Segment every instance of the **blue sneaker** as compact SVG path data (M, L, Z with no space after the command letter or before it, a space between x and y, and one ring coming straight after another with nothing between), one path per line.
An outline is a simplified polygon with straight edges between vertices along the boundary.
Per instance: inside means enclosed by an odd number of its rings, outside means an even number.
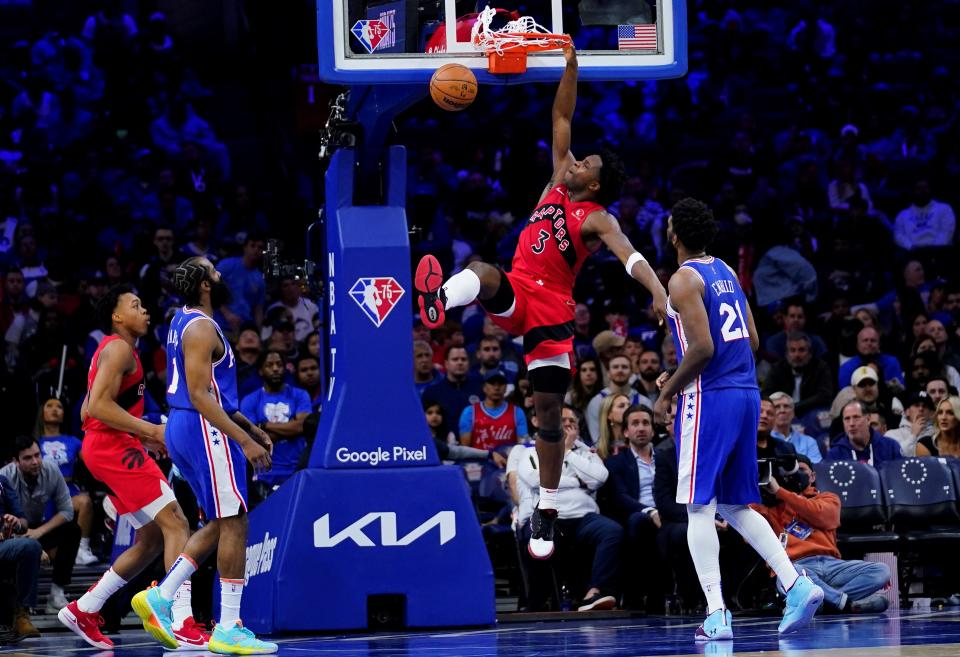
M211 636L207 648L210 652L221 654L246 655L271 654L278 652L278 644L262 641L256 638L253 632L243 627L242 623L238 621L229 630L221 624L217 624Z
M788 592L786 598L786 606L783 618L778 629L779 634L784 634L797 630L809 623L823 602L824 596L823 590L807 577L804 570Z
M142 621L145 630L165 647L171 649L177 649L180 645L174 635L172 628L172 601L165 600L160 593L155 581L152 586L147 589L136 594L131 601L132 608Z
M696 642L727 640L733 640L732 621L732 615L727 609L719 609L707 616L705 620L697 629L695 633L695 638Z

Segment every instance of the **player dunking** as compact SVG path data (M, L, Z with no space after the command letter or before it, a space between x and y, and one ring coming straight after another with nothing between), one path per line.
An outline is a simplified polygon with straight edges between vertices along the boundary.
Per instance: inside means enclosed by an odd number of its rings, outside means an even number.
M756 445L760 401L753 355L759 343L752 312L733 270L720 260L705 254L718 229L710 208L694 199L683 199L674 206L668 221L667 238L677 251L680 268L670 281L667 310L680 364L672 376L662 375L658 383L663 386L654 410L661 421L668 413L672 399L679 393L675 426L678 456L678 481L677 502L687 506L689 520L687 537L691 555L708 604L708 616L695 635L697 641L732 639L731 616L722 598L719 562L719 543L714 522L717 511L760 555L776 574L788 597L779 633L794 631L810 621L823 601L823 591L804 575L799 575L767 522L747 505L760 502Z
M227 302L228 290L219 273L206 258L193 257L180 264L174 274L174 285L186 304L175 314L167 334L167 398L170 410L166 433L167 449L172 460L192 488L208 522L186 542L182 552L159 585L137 594L131 603L147 631L166 647L175 648L170 613L174 592L216 547L221 589L221 616L209 640L208 650L222 654L264 654L277 652L277 645L259 640L241 624L239 616L245 573L247 522L245 458L260 472L270 470L271 439L238 411L236 369L233 351L213 317L214 310Z
M623 167L612 153L593 154L578 162L570 151L572 119L576 104L578 67L575 49L565 48L566 67L558 86L552 112L553 134L553 174L519 239L510 273L485 263L473 263L444 283L438 260L429 254L419 262L414 281L419 294L420 314L425 325L432 328L443 325L446 309L466 305L478 299L493 321L510 333L523 336L525 356L539 424L536 448L541 469L538 507L531 520L532 536L527 548L532 557L546 560L553 552L554 525L557 515L557 493L564 453L560 421L563 398L571 382L575 304L571 296L575 278L585 259L603 243L624 263L627 273L645 286L653 295L655 308L662 317L667 295L651 267L623 234L616 219L606 212L603 205L619 197L623 180Z
M163 549L166 567L173 563L189 535L188 524L163 474L146 449L160 453L165 450L164 427L142 420L144 404L144 374L136 349L136 341L147 333L150 317L130 286L121 285L111 288L98 305L99 321L107 334L93 355L88 375L88 392L82 407L85 435L82 448L83 461L94 477L108 486L118 514L125 514L136 531L136 542L118 557L114 564L88 592L59 611L57 619L92 646L102 649L110 649L114 643L100 632L100 610L108 598L149 565ZM174 637L181 648L205 649L207 637L201 626L193 622L188 581L176 590Z

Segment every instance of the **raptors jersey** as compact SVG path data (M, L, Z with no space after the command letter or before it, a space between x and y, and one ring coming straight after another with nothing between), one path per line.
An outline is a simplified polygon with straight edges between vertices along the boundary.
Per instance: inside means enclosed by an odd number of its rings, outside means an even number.
M144 373L137 350L133 349L136 367L134 372L123 377L121 381L116 400L118 405L136 418L142 418L144 406ZM109 335L102 340L92 358L88 374L88 391L92 389L98 370L98 362L101 352L109 343L123 339L116 335ZM89 415L83 424L83 431L88 432L93 431L119 433L123 433Z
M571 202L566 185L561 184L552 188L535 210L520 235L512 266L513 272L523 274L537 280L539 285L572 291L576 276L584 261L590 254L583 241L581 233L583 223L592 212L604 210L603 206L593 202Z
M184 332L195 321L209 321L214 325L224 347L224 353L218 361L214 362L210 376L210 391L218 402L229 415L238 411L238 400L235 358L231 347L216 322L198 309L182 307L176 313L170 324L167 336L167 402L170 407L188 410L196 410L191 402L184 375L185 371L182 341Z
M747 300L734 274L724 262L716 258L708 257L688 260L680 266L695 272L705 285L703 298L714 348L714 354L699 377L690 383L684 393L729 388L758 388L754 360L747 319ZM682 319L667 301L667 310L679 362L687 348L687 341Z

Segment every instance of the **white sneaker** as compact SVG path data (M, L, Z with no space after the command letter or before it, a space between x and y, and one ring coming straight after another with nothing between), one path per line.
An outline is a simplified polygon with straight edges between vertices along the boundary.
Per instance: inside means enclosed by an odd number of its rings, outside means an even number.
M93 554L89 547L79 547L75 561L75 565L87 566L99 563L99 559Z
M46 605L46 613L51 614L57 614L62 608L66 607L69 603L64 594L61 590L54 591L52 589L47 598Z

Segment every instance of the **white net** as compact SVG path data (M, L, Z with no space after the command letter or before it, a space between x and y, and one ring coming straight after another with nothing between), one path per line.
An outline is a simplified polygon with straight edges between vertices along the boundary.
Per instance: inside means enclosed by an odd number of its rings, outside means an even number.
M480 14L472 29L472 42L487 53L494 52L502 56L505 51L522 48L526 49L535 48L539 49L562 48L568 41L564 35L554 34L539 24L531 16L523 16L516 20L511 21L501 28L494 30L490 27L493 20L497 15L497 11L488 5Z

